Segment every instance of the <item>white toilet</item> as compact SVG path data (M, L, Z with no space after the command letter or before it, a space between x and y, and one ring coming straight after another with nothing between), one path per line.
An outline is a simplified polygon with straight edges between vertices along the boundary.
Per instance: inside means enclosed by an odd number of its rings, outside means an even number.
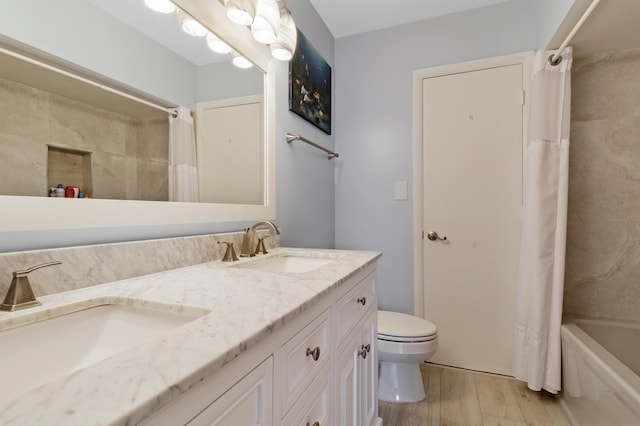
M436 352L438 344L436 327L433 323L411 315L387 311L378 311L378 350L379 374L378 399L390 402L416 402L422 400L426 397L419 365L430 358Z

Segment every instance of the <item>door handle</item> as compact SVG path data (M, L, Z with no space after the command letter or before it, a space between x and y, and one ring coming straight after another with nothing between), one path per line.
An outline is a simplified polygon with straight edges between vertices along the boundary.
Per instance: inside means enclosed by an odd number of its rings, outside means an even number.
M446 236L443 237L439 236L437 232L435 231L431 231L427 233L427 237L430 241L434 241L439 240L444 241L448 240Z

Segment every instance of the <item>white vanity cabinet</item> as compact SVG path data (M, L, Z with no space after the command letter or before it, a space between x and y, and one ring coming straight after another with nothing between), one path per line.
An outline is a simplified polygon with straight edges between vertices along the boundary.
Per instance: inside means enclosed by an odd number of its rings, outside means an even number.
M335 289L330 291L293 319L225 366L142 422L145 426L170 425L200 425L267 426L272 425L295 426L370 426L377 423L377 361L376 350L377 304L375 285L375 263L371 263Z
M336 386L335 401L335 425L346 425L369 426L377 423L377 304L374 275L369 275L350 292L341 299L336 306L337 314L337 335L343 336L339 343L336 355L335 370Z

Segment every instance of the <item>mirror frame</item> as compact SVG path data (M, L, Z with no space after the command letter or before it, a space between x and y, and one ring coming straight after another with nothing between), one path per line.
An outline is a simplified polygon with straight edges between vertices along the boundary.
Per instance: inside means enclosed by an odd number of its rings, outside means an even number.
M116 227L251 221L276 218L276 159L275 136L276 118L275 98L276 84L275 79L276 65L271 56L269 48L254 41L248 28L235 25L227 19L223 5L218 0L173 0L175 4L198 20L227 42L264 72L264 105L265 179L264 183L265 205L251 205L150 201L91 199L70 199L28 196L0 196L0 209L2 216L0 223L0 232Z

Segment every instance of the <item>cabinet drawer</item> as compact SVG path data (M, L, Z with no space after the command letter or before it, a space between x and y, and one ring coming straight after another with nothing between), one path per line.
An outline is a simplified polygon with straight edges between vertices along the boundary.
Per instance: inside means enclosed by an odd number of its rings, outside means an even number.
M307 391L293 407L288 415L283 419L282 426L298 426L313 425L317 422L320 426L329 426L332 411L331 404L331 382L330 365L327 365L315 379Z
M282 412L283 416L307 388L313 379L323 367L330 362L330 330L329 311L325 311L319 316L282 346Z
M374 275L373 272L366 277L336 303L337 342L341 342L346 336L360 320L370 307L377 305Z

